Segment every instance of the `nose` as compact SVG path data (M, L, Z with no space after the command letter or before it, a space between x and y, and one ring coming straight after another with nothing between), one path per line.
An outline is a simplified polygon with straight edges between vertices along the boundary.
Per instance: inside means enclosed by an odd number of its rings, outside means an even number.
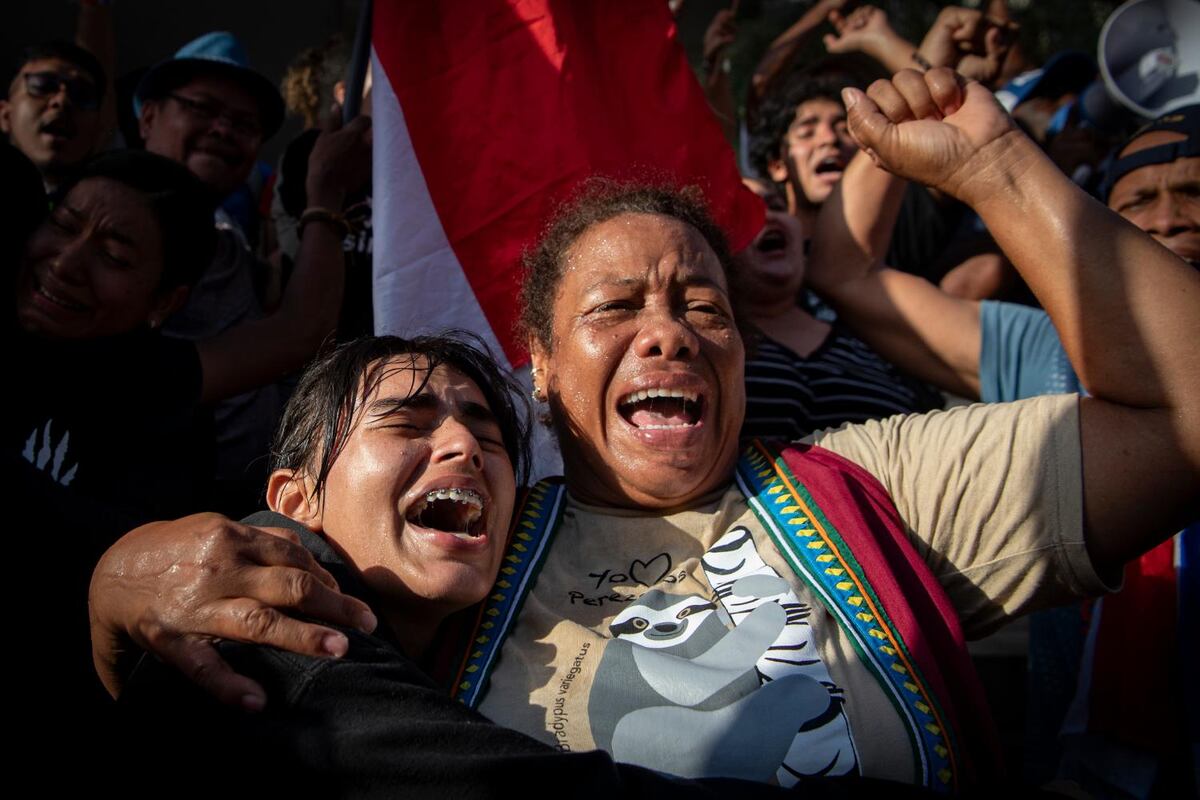
M668 360L690 360L699 353L699 341L695 334L685 321L679 318L675 314L664 309L659 312L652 312L653 315L640 330L634 343L635 353L642 358L664 358Z
M832 123L828 122L822 122L817 125L815 133L815 138L819 144L832 143L838 143L839 139L838 132Z
M1142 226L1150 235L1160 238L1169 238L1200 227L1200 220L1190 219L1185 210L1185 203L1171 191L1160 192L1153 204L1147 210Z
M470 428L460 420L452 416L447 416L434 432L432 444L431 462L439 464L450 464L461 462L478 471L483 469L483 459L482 450L478 440Z
M85 283L89 263L92 255L86 242L79 237L64 244L50 261L50 271L58 279L64 283L77 285Z

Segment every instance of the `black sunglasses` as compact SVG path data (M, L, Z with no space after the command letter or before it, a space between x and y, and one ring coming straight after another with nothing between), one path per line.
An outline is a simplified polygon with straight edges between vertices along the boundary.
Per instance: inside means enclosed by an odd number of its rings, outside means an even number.
M33 97L52 97L65 87L67 96L74 105L83 110L97 110L100 105L100 93L94 83L87 79L78 77L71 77L48 71L24 73L26 92Z

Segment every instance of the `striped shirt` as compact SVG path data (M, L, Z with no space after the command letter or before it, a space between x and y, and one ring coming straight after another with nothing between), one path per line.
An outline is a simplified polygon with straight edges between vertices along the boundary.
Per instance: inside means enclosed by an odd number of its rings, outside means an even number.
M835 325L826 340L808 357L802 357L772 339L762 338L752 358L747 359L745 377L747 401L746 417L741 433L743 439L752 437L796 440L813 431L905 413L922 412L943 407L945 401L937 390L907 375L889 363L862 341Z

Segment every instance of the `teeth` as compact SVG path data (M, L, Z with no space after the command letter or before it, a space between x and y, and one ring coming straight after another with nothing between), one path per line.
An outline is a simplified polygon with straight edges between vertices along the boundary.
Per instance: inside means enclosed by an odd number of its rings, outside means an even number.
M679 389L657 388L651 388L644 390L640 390L628 395L620 401L621 405L631 404L644 400L658 398L681 398L691 402L697 402L699 397L699 393Z
M477 510L482 509L483 503L483 499L478 493L473 490L467 489L439 489L427 493L424 498L427 503L439 500L448 500L469 505Z
M639 430L673 430L694 427L691 425L684 424L682 425L643 425L639 426Z

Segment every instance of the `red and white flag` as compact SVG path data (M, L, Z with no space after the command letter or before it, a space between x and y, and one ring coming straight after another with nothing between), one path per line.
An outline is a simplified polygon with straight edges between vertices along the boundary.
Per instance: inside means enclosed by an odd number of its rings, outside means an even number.
M457 326L478 333L515 368L528 360L514 332L522 251L533 243L552 211L586 178L596 174L620 179L667 174L674 183L700 185L735 247L748 244L763 225L762 203L741 185L735 160L676 39L675 23L664 1L637 0L376 0L373 25L374 203L373 215L376 331L405 334Z

